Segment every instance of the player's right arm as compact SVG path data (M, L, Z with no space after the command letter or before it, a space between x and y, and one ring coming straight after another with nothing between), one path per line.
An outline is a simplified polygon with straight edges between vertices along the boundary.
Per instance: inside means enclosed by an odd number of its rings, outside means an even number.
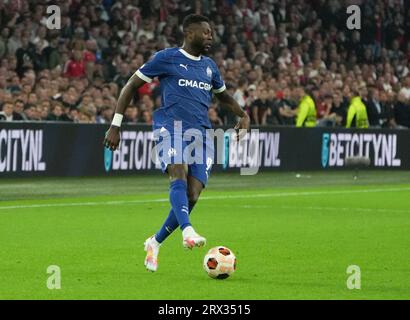
M166 62L167 58L165 49L156 53L151 59L135 72L121 91L117 104L113 121L110 128L107 132L104 141L104 145L111 150L116 150L120 142L120 128L123 115L126 108L129 104L133 96L137 89L146 83L150 83L154 77L158 77L166 74Z
M146 82L139 77L135 72L132 77L128 81L121 91L120 95L118 99L117 104L114 114L123 115L126 108L130 103L137 89L146 83ZM119 144L120 140L120 126L115 125L115 123L112 123L109 129L106 134L104 141L104 145L111 150L116 150Z

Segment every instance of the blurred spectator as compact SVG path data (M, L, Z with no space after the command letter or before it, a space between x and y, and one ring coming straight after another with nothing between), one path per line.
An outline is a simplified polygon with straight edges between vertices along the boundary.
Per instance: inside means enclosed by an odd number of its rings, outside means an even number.
M74 50L72 57L66 64L64 70L64 75L71 78L76 78L83 77L86 75L85 62L83 58L82 54L80 50Z
M382 103L380 97L380 91L376 88L372 88L370 91L370 97L367 104L367 112L368 116L369 126L379 128L387 126L388 122L388 115L387 106Z
M14 119L19 120L27 120L25 115L24 112L24 101L19 99L16 101L14 105L14 111L16 115L16 118L13 117L13 121ZM17 118L17 114L18 116L20 119Z
M55 37L51 39L49 45L42 50L42 54L44 61L45 68L51 70L61 65L61 55L58 49L58 45L59 39L58 37Z
M123 122L126 123L130 124L134 124L139 122L139 112L138 107L134 105L131 105L127 107L124 113L124 117ZM144 120L145 122L145 119Z
M21 39L21 45L16 51L17 64L16 71L20 77L22 77L25 71L34 68L36 55L35 53L36 49L34 45L29 42L29 37L24 35Z
M36 121L40 120L39 115L37 111L36 106L32 104L26 104L24 108L24 110L25 118L29 121Z
M143 123L150 125L152 125L152 113L150 111L146 110L145 109L142 113L142 117Z
M110 124L112 120L114 113L114 112L113 108L107 105L105 105L101 107L100 111L100 115L97 116L96 121L98 123L105 123Z
M121 63L119 67L119 73L115 76L113 80L118 86L119 90L121 90L125 85L128 81L132 74L129 69L129 65L126 63Z
M255 124L258 125L266 125L267 123L267 118L268 114L271 110L272 106L271 107L272 102L268 99L268 90L269 89L265 88L260 91L259 98L254 101L251 106L252 114L252 118Z
M398 99L397 97L398 102L395 107L394 110L395 121L397 125L396 127L401 128L410 128L410 104L406 98L405 93L401 92L400 94L399 92Z
M278 110L279 118L279 123L283 125L294 125L295 123L296 115L296 111L297 105L293 101L291 94L291 90L290 88L286 88L282 91L278 91L276 95L277 102L276 103L276 109Z
M399 94L402 94L404 99L410 101L410 75L403 80L403 86L400 91Z
M66 111L68 121L75 122L73 123L78 123L80 115L78 109L74 107L69 107L67 113Z
M355 89L352 93L349 107L348 107L346 124L346 128L356 127L357 128L368 128L369 126L368 117L367 113L366 106L363 101L363 97L365 97L367 93L366 87L362 86L357 89Z
M87 108L80 108L79 111L78 118L78 122L81 123L95 123L96 121L96 117L95 113L91 112L93 111Z
M346 122L347 110L347 105L343 103L342 94L338 91L337 91L333 94L332 107L330 111L330 117L334 119L334 125L340 127L345 126Z
M312 97L307 93L303 87L298 87L295 93L299 101L299 105L297 111L296 127L316 127L316 110L315 103Z
M246 105L246 90L248 82L246 78L242 77L243 78L239 79L237 88L234 94L233 93L233 97L242 109L245 109Z
M247 88L247 95L245 104L248 106L251 106L253 102L257 99L256 85L252 84Z
M17 113L13 111L13 104L10 102L6 102L3 104L2 111L0 111L0 121L8 121L6 122L15 121L20 121L24 119Z
M66 121L68 120L64 113L63 112L63 108L61 104L60 103L56 103L52 106L51 110L46 119L48 121Z
M213 126L219 126L223 125L223 121L218 117L218 114L215 107L210 107L208 111L208 113L210 121Z

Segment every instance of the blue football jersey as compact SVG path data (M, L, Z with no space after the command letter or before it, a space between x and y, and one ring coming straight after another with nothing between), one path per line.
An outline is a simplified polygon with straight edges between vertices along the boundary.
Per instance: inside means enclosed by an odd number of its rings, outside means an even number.
M196 57L191 55L181 48L169 48L158 52L136 72L137 76L147 82L151 82L153 77L158 77L160 81L161 99L161 107L154 112L153 120L156 126L168 126L172 125L174 121L182 121L183 127L187 128L191 127L200 129L207 128L212 128L208 116L208 109L212 99L212 93L220 93L226 89L224 82L215 63L211 58L204 56Z

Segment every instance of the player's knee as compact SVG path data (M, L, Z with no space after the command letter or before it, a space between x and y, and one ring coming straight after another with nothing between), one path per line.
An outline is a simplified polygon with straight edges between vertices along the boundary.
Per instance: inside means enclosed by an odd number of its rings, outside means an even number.
M171 182L177 180L182 180L187 181L187 175L188 171L185 164L173 164L173 165L169 165L167 168L168 175Z

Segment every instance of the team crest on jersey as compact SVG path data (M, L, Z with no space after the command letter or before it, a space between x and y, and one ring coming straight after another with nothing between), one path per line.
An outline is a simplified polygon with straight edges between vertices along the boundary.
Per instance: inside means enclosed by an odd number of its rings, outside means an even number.
M212 76L212 71L209 66L208 66L206 70L207 75L210 79Z

